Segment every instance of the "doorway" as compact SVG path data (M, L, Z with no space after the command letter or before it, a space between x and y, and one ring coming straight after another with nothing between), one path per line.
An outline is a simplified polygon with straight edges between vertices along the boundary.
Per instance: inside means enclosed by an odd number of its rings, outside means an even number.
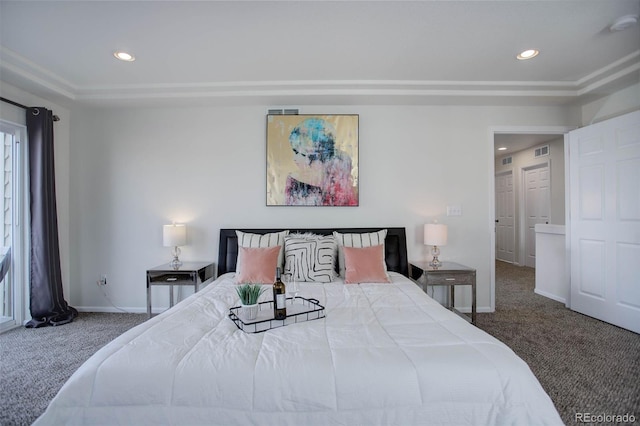
M525 168L535 170L539 164L546 163L548 167L547 177L549 182L548 195L551 214L545 213L562 225L565 221L565 197L564 168L566 149L563 135L574 128L568 127L550 126L552 127L507 127L490 129L490 142L492 150L491 162L492 198L490 202L492 207L491 228L491 309L495 310L496 261L506 261L518 266L526 265L526 248L528 243L530 252L535 256L535 242L534 223L528 239L525 231L526 217L525 198L523 188L526 181ZM500 193L499 185L505 184L501 180L506 179L510 172L513 180L513 223L513 237L504 237L505 229L499 225L501 220L506 220L498 203L510 199ZM547 147L549 141L553 141L553 149L535 149ZM509 253L508 241L512 241L513 255ZM529 265L535 266L535 257L529 260ZM551 219L545 219L540 223L553 223ZM552 157L560 152L558 160ZM498 255L500 243L502 252ZM542 212L536 216L546 216ZM529 244L529 240L533 240L533 244Z

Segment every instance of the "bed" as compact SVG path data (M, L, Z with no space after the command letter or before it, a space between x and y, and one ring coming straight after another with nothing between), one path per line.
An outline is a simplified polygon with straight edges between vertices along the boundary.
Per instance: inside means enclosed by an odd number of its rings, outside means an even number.
M408 278L405 228L293 229L288 234L330 236L334 233L371 235L386 230L382 249L388 282L346 284L348 272L327 282L300 282L300 297L317 299L324 308L326 317L253 334L240 330L228 316L230 308L238 304L235 279L238 254L250 252L239 246L237 230L221 229L217 280L168 310L121 335L87 360L68 380L35 425L87 424L262 425L430 425L563 424L553 404L527 365L505 345L438 304ZM284 230L249 229L243 235L272 235ZM353 254L363 252L344 248L345 262L353 258Z

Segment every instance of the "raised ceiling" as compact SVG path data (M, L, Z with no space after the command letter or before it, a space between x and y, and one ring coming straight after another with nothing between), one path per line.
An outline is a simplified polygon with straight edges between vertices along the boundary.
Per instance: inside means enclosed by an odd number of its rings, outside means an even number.
M624 31L612 32L608 28L619 16L640 14L640 0L486 1L159 1L0 1L0 78L9 83L62 104L78 102L98 104L180 102L229 104L251 102L278 105L322 103L496 104L513 105L582 103L640 81L640 26L634 25ZM118 49L130 51L138 59L130 64L118 61L111 55ZM540 49L540 56L528 61L517 61L514 56L528 48Z

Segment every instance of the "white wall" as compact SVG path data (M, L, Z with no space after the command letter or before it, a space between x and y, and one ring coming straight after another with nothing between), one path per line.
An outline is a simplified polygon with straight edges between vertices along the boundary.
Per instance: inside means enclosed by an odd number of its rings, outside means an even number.
M46 107L62 118L55 126L56 181L62 270L66 300L83 310L115 310L94 283L100 273L108 274L107 296L118 306L143 313L145 305L145 269L168 261L168 250L161 245L161 225L174 220L188 222L190 245L183 248L183 259L217 259L218 230L222 227L337 226L406 226L410 259L424 258L427 254L421 240L421 227L427 221L436 218L450 226L449 244L443 248L441 258L467 264L478 269L478 310L491 310L491 260L492 205L493 143L490 128L509 128L513 126L575 126L640 108L640 86L636 84L602 100L580 107L348 106L302 107L302 113L360 113L360 208L321 208L265 207L265 106L218 108L141 108L107 109L80 107L71 111L0 81L0 94L25 105ZM21 124L24 117L22 110L0 102L0 118ZM445 217L446 204L462 204L462 217ZM154 305L166 304L167 298L160 294ZM466 294L456 298L469 304Z
M355 113L360 115L360 207L351 208L265 207L265 156L266 106L253 107L80 109L74 110L71 137L71 189L70 204L71 242L71 305L88 310L113 310L94 282L102 272L108 275L107 295L116 306L129 310L143 311L145 306L145 270L169 260L169 250L161 245L161 226L174 220L188 224L189 245L183 248L182 258L188 260L217 260L218 230L224 227L279 227L402 226L407 228L409 259L421 259L427 255L421 235L422 224L435 218L449 225L449 243L442 250L442 259L458 261L478 269L478 309L486 311L490 309L492 207L491 184L493 147L488 129L493 126L545 126L572 125L568 108L557 107L338 106L302 107L301 113ZM462 217L445 217L447 204L460 204L463 210ZM166 295L158 293L154 298L154 306L166 305Z
M565 225L541 224L535 224L536 246L535 293L552 299L560 302L569 307L568 303L570 291L570 284L567 276L566 241Z
M617 116L640 109L640 82L630 86L605 97L586 104L581 107L582 119L582 126L584 126L595 123Z

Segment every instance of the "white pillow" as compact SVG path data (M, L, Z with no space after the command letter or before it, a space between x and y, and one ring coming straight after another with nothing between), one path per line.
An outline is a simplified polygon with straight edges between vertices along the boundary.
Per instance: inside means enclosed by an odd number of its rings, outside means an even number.
M284 272L291 275L294 280L302 282L321 282L326 283L334 281L336 276L335 271L335 258L337 246L334 236L326 236L311 234L293 234L285 237L285 267Z
M284 258L284 237L289 234L288 230L274 233L260 234L248 233L236 230L236 233L238 241L238 247L253 248L265 248L279 246L281 247L278 257L277 264L278 267L282 267ZM242 269L242 254L239 249L236 264L236 274L240 273ZM274 277L275 275L275 269L274 271Z
M350 247L360 248L383 245L383 256L382 265L385 271L387 270L384 258L384 242L388 231L384 229L376 232L366 233L339 233L334 231L333 235L338 245L338 251L339 271L341 276L345 278L345 260L343 246Z

